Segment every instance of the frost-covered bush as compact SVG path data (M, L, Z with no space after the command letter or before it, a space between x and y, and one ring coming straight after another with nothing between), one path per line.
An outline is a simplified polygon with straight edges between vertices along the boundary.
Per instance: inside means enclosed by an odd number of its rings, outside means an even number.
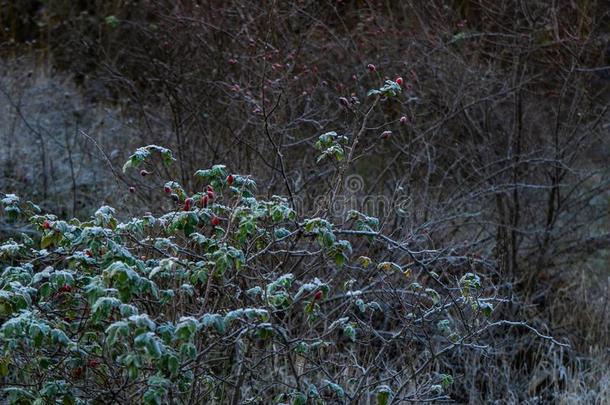
M286 197L258 197L254 179L229 172L222 164L195 173L200 180L197 190L188 191L172 180L158 194L171 202L172 209L156 214L144 213L129 220L109 206L103 206L89 219L62 220L15 195L2 195L3 214L15 222L29 218L29 234L2 236L0 251L0 399L13 403L257 403L342 403L372 400L379 404L446 397L454 377L443 372L442 355L455 347L473 344L492 310L491 303L482 297L483 281L463 266L451 265L442 251L416 251L380 232L377 219L352 211L345 225L337 226L322 217L309 218L294 210ZM168 166L174 159L169 150L152 145L138 150L124 167L129 171L160 153Z

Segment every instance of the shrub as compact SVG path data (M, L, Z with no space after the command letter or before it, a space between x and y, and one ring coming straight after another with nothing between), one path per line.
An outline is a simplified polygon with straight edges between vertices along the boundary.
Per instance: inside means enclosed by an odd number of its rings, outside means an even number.
M442 250L417 251L381 232L378 219L352 210L343 225L335 225L323 216L308 217L294 210L288 199L277 195L267 199L258 196L253 178L232 173L223 165L195 172L200 191L190 192L174 181L168 182L158 193L171 201L170 209L155 215L147 213L122 221L123 214L108 206L100 207L89 220L62 220L15 195L3 195L4 214L16 221L27 217L36 236L16 235L0 244L0 378L3 398L13 403L64 403L141 402L154 404L202 401L293 404L359 401L374 398L380 404L406 400L445 399L454 377L442 373L442 355L457 347L476 345L478 335L486 330L493 306L484 294L483 281L458 260L451 262ZM169 167L174 160L170 150L152 145L137 150L125 166L125 171L150 163L157 151ZM326 134L327 147L342 147Z

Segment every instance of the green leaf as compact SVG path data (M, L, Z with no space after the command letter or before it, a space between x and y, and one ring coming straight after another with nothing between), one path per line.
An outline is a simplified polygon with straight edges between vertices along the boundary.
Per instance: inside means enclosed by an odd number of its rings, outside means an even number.
M175 356L171 355L169 355L167 360L168 368L171 374L175 375L178 374L180 363L179 359Z
M478 307L485 316L488 317L492 315L494 309L493 304L480 300L478 300Z
M109 347L114 346L120 336L127 338L129 334L129 324L124 321L118 321L110 325L106 330L106 341Z
M9 374L9 370L10 360L7 358L5 358L0 360L0 378L7 376Z
M454 381L453 376L448 374L441 374L440 376L441 384L442 388L446 390L447 389L452 385L453 385Z
M154 145L147 145L139 148L131 155L123 166L123 172L126 172L129 168L133 168L137 167L142 164L145 160L151 156L151 152L156 152L160 154L163 162L166 166L170 164L176 159L173 156L172 151L166 148L160 146Z
M176 327L175 333L178 338L184 340L188 340L194 337L198 327L198 323L196 319L191 317L182 317L180 321Z
M55 343L59 343L63 345L67 345L71 342L67 335L61 330L57 329L53 329L52 331L51 329L51 337L53 342Z
M41 248L44 249L52 245L55 239L55 232L51 231L50 232L46 232L41 239Z
M441 299L440 294L435 290L431 288L427 288L426 287L425 292L435 305L439 303Z
M305 405L307 402L307 396L303 393L298 391L291 393L291 405Z
M345 392L343 388L341 386L326 379L323 379L321 382L324 388L328 388L330 389L341 399L345 397Z
M381 385L376 388L377 398L377 404L380 405L387 405L389 401L390 396L394 393L393 392L389 386L385 385Z
M208 327L214 327L218 333L223 334L225 331L225 319L222 315L218 314L211 314L207 313L203 315L201 322L203 326Z
M193 360L197 357L197 350L194 344L190 343L184 343L186 344L182 344L180 348L180 352L183 357L184 358L188 359Z
M367 268L372 262L372 261L369 257L365 256L360 256L358 259L362 267Z
M357 299L355 303L358 308L362 314L363 313L366 311L366 306L363 300L361 299Z
M107 25L112 26L110 27L115 28L119 25L119 21L116 16L112 15L110 15L105 17L105 21Z
M349 338L352 342L356 342L356 331L355 327L353 323L348 323L344 325L343 330L345 336Z
M387 272L402 272L402 267L399 265L393 262L383 262L378 264L377 269L380 270Z

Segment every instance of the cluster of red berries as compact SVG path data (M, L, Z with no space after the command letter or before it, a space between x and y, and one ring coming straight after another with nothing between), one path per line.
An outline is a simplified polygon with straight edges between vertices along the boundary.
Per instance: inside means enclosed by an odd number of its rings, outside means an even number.
M77 367L72 370L72 377L75 378L79 379L83 377L85 371L85 367L81 366ZM88 361L86 366L93 369L97 368L101 363L100 361L95 359L92 359Z
M185 201L184 207L184 211L190 211L193 203L193 199L191 198L187 198Z
M58 292L63 293L68 293L72 291L72 287L70 285L66 284L59 288Z
M91 360L89 360L87 364L89 368L94 368L98 367L101 363L99 360L93 359Z
M205 191L200 200L200 204L202 208L207 207L208 203L215 198L215 191L212 185L208 185ZM193 207L195 202L193 198L187 198L184 202L184 211L190 211ZM214 215L211 219L211 224L214 226L218 226L221 222L220 218ZM234 183L235 178L231 173L226 178L226 182L229 187ZM171 193L172 191L171 187L165 185L164 191L167 193Z
M208 185L206 189L206 193L208 198L211 200L213 200L215 196L214 190L212 186L210 185Z

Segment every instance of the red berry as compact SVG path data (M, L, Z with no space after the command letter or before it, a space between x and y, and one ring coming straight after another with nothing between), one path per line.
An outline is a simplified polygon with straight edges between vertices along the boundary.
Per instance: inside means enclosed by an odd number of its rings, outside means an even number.
M207 195L207 194L202 196L200 202L202 207L206 207L208 203L209 198Z
M211 224L214 226L218 226L220 223L220 219L218 217L214 216L211 220Z
M209 199L210 200L214 199L214 195L215 196L213 191L207 191L207 196Z
M43 223L43 229L50 229L52 227L52 223L49 221L45 219L45 221Z
M81 378L84 372L83 367L76 367L72 372L72 376L75 378Z
M401 77L397 77L399 78L396 78L395 82L400 86L404 85L403 84L403 78Z
M165 186L164 188L164 192L169 194L170 192L171 194L172 190L169 186Z
M226 180L228 185L231 186L233 184L234 180L234 179L233 175L230 174L228 175Z
M192 198L188 198L185 200L184 211L190 211L193 203L193 199Z
M381 136L383 139L387 139L392 135L392 131L388 130L384 131L381 135Z
M373 64L368 64L367 67L370 72L375 72L376 70L376 66Z
M316 301L320 300L323 296L323 292L320 290L318 290L314 295L314 300Z
M97 360L91 359L93 360L89 360L88 365L88 367L95 368L98 366L99 366L100 362L101 361Z
M408 121L407 117L406 116L402 116L400 119L400 123L404 125L406 125Z
M140 175L143 177L148 176L146 175L152 174L146 170L143 169L140 171Z
M132 186L130 188L129 186L129 191L130 193L134 193L136 192L136 188Z
M210 185L208 185L206 189L207 192L213 192L214 190L214 188Z
M70 285L66 284L61 287L60 287L59 291L62 292L70 292L72 291L72 287Z
M87 249L85 252L85 254L89 257L93 257L93 254L91 250Z

